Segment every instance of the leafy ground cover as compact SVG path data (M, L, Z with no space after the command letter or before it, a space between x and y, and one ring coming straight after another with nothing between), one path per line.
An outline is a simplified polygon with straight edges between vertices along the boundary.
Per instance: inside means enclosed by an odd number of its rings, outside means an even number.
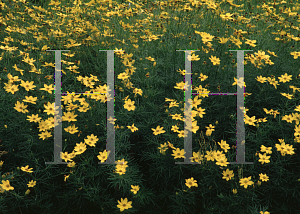
M300 143L300 85L299 12L300 4L296 1L243 1L221 0L154 1L36 1L28 2L24 1L0 1L0 69L0 174L0 207L1 213L193 213L247 213L251 214L300 213L300 161L298 151ZM44 164L53 161L54 121L54 83L55 53L47 50L71 50L61 53L62 67L62 91L70 93L62 97L62 159L70 164ZM192 91L200 95L192 95L192 131L193 153L191 161L198 164L174 164L185 159L184 145L185 65L184 52L175 50L194 50L188 57L192 64ZM114 52L114 95L115 159L121 164L101 165L97 162L105 162L111 151L106 151L107 123L107 53L99 50L122 50ZM236 160L236 96L214 96L207 93L227 92L236 93L238 87L245 87L245 160L254 164L228 164ZM237 79L237 53L229 50L248 50L244 56L244 79ZM96 94L73 94L77 92L87 92Z

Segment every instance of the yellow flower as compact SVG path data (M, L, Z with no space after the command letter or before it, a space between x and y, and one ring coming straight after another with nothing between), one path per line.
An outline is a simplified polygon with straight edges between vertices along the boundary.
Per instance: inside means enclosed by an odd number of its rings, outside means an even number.
M138 192L140 188L139 185L133 186L135 185L131 185L131 189L132 187L131 192L133 192L135 195L137 192L137 190Z
M75 124L71 126L69 126L66 128L64 128L65 131L71 133L69 134L73 134L80 131L76 130L79 128L74 126L76 125Z
M168 140L168 146L173 149L176 149L173 144L171 144Z
M28 102L33 104L37 104L36 103L35 101L37 100L37 97L28 96L30 97L26 96L24 97L27 99L23 99L24 102Z
M23 101L21 104L18 100L17 103L15 105L14 109L15 109L19 112L25 113L30 112L26 109L28 105L24 105Z
M244 87L246 87L246 85L244 81L244 78L242 77L240 77L238 81L234 76L234 80L235 82L231 85L238 85L241 89L243 86L243 81L244 83Z
M27 120L31 122L39 122L42 118L37 116L39 115L38 114L34 115L33 113L31 116L26 116L29 118Z
M282 83L288 82L292 79L292 77L291 79L292 75L287 75L287 73L283 74L285 75L281 75L281 77L278 77L279 81L280 82L284 82Z
M18 90L18 85L14 85L10 82L6 83L3 83L6 85L4 87L6 91L11 93L14 94L15 94L15 91L16 93L19 89Z
M213 151L206 151L207 155L205 155L205 157L207 160L208 161L214 161L215 160L214 153Z
M84 139L85 143L90 146L93 147L95 147L96 142L99 140L96 135L95 137L93 133L92 135L88 136L87 135L87 139Z
M106 149L102 152L99 152L100 156L99 154L97 157L101 162L102 164L106 159L107 161L107 157L109 156L110 151L107 152Z
M13 190L14 190L14 186L13 188L10 184L10 181L9 180L3 181L5 180L2 180L2 184L0 184L1 188L6 191Z
M74 147L75 153L77 155L81 154L87 149L85 144L81 142L78 144L77 142L75 148Z
M68 111L71 111L76 109L77 107L78 109L78 105L77 104L69 103L66 108ZM75 102L75 99L72 101Z
M268 148L263 145L261 145L261 152L266 152L266 154L272 154L272 150L271 152L272 147L268 147Z
M237 194L237 189L234 189L232 190L233 194Z
M64 182L66 182L66 181L69 177L71 175L64 175Z
M126 209L132 208L131 203L132 205L132 201L128 201L128 200L126 197L124 200L122 197L120 202L118 199L118 203L120 204L117 205L118 209L119 207L121 212L125 210Z
M135 101L131 101L131 99L129 99L125 101L124 108L128 110L129 111L133 110L134 111L135 110L135 106L134 105Z
M20 85L25 88L26 91L33 90L35 89L32 89L36 87L37 86L33 85L34 83L34 81L28 82L30 81L23 82L25 81L21 80L21 84Z
M211 136L212 132L211 130L206 130L206 134L207 136Z
M213 64L214 65L219 65L220 63L220 59L215 56L210 55L212 56L209 58Z
M138 130L139 129L134 126L134 123L130 126L126 126L133 132Z
M10 82L13 83L17 81L21 81L22 80L17 77L19 76L13 76L9 73L8 72L7 77L8 77Z
M66 165L69 167L74 167L76 163L73 161L69 164Z
M265 174L260 173L259 176L260 176L260 180L264 181L268 181L269 179L269 177Z
M225 166L226 167L228 163L229 165L229 162L227 162L227 158L224 156L220 157L217 157L216 160L216 162L217 160L216 165Z
M163 127L157 126L156 129L152 128L151 128L153 132L154 130L154 133L152 134L156 135L167 132L164 130L163 131Z
M77 121L77 119L74 119L79 115L75 115L75 113L73 112L63 112L64 114L62 117L62 121L69 121L67 122Z
M45 103L44 106L46 110L43 111L47 113L47 115L53 114L51 115L55 115L55 111L54 110L55 103L54 102L52 103L48 102L47 105ZM56 108L55 106L55 109L58 109L58 105Z
M226 154L227 152L227 150L230 149L229 144L226 143L226 141L221 140L221 144L219 141L218 143L220 146L225 152Z
M119 173L117 174L121 175L125 174L126 170L126 169L127 168L122 165L116 165L116 168L115 173Z
M198 61L201 59L197 57L200 55L191 54L193 55L188 55L188 61Z
M247 189L247 187L252 185L253 184L255 183L252 181L251 180L251 176L247 178L243 178L239 180L241 181L238 182L240 182L240 186L245 186L243 187Z
M262 83L266 82L267 78L266 77L262 77L260 74L260 77L257 76L256 80Z
M129 78L129 76L125 73L127 72L122 72L124 73L120 73L118 76L118 79L120 79L124 80Z
M181 158L185 158L184 155L186 152L184 152L184 149L181 149L181 150L178 148L175 149L177 150L173 150L173 154L170 155L175 156L174 159Z
M209 124L209 128L207 125L206 128L212 131L216 131L213 129L216 127L211 125L213 124Z
M256 40L251 40L245 39L248 40L244 43L249 45L251 46L254 47L257 46L253 43L256 43Z
M69 156L68 152L63 152L65 153L61 152L61 158L66 161L64 162L68 162L67 161L71 160L70 155Z
M300 56L300 52L290 52L290 54L294 56L294 59L296 59Z
M186 181L185 185L189 188L191 188L193 186L198 187L197 180L193 180L195 179L192 177L188 179L185 179Z
M261 164L268 163L270 162L269 158L272 156L266 156L266 154L261 155L263 154L259 154L260 160L259 158L259 162L261 162Z
M226 169L226 171L223 171L223 175L222 179L226 179L227 181L231 180L231 179L234 175L233 170Z
M21 169L22 171L32 173L33 172L32 169L34 168L29 168L29 165L28 165L24 167L21 167Z
M257 121L255 118L255 116L254 116L250 118L250 117L246 115L244 120L245 124L249 124L250 125L255 126L254 123L254 122L258 122Z
M34 187L36 185L36 181L31 180L27 185L29 186L27 187Z
M205 75L204 76L201 72L200 77L197 77L202 81L203 81L207 79L209 77Z
M225 15L223 14L220 15L220 17L224 20L232 19L232 16L235 14L226 13Z
M201 164L201 162L204 158L203 159L204 155L199 153L201 152L199 150L196 154L196 152L193 152L193 157L190 157L191 161L192 162L196 162L200 164Z
M276 78L272 78L269 77L266 79L270 82L268 83L272 85L276 88L274 89L277 89L277 85L280 85L277 83L279 82L274 79Z
M43 133L37 135L41 136L38 138L42 138L44 141L47 137L48 138L52 136L51 133L52 132L44 131L46 132L41 132Z

